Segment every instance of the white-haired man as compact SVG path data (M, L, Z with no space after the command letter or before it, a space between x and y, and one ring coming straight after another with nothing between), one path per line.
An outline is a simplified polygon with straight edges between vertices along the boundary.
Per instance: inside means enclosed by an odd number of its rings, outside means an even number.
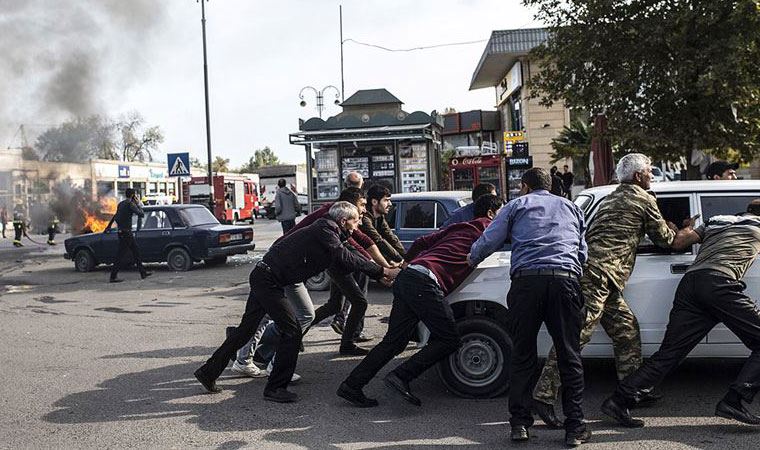
M219 392L215 382L237 350L250 340L264 316L268 314L280 330L281 338L273 368L264 391L264 399L285 403L297 401L297 395L287 390L296 366L302 333L289 302L285 298L284 287L301 282L330 267L347 272L361 271L374 278L384 278L391 281L398 273L400 269L387 269L351 253L344 244L350 234L359 227L359 210L349 202L336 202L330 209L327 217L319 219L312 224L288 235L274 244L256 265L249 276L250 292L240 324L206 362L194 374L208 392Z
M639 324L622 295L623 290L634 266L638 245L645 232L656 245L664 248L680 246L685 237L685 231L677 234L675 225L664 220L660 212L655 198L648 191L651 181L651 161L647 156L637 153L630 153L621 158L615 172L621 184L603 200L585 236L588 247L588 257L580 282L585 301L586 316L580 339L581 348L589 342L596 327L600 322L613 343L618 380L622 379L634 372L642 363L641 342ZM559 394L560 380L555 351L552 348L534 392L534 410L548 426L560 428L562 423L555 414L553 405ZM656 394L649 392L641 395L640 403L650 403L658 398Z

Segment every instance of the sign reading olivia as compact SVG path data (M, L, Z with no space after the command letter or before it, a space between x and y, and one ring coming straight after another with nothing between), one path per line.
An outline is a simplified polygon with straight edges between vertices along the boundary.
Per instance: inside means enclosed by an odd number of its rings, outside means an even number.
M456 166L460 165L464 166L479 165L483 162L482 157L475 157L455 158L451 159L450 166Z

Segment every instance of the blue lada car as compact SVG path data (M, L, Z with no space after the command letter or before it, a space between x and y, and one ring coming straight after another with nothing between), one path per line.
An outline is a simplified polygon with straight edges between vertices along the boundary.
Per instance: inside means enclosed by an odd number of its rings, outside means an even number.
M145 215L142 229L135 232L135 239L143 262L167 262L172 271L186 271L192 268L193 263L203 261L208 265L224 264L230 255L243 254L254 249L253 230L250 226L221 225L215 217L202 205L182 205L149 206L144 208ZM65 240L65 258L73 260L75 269L81 272L92 271L98 264L112 264L116 258L118 247L118 237L115 227L100 233L93 233L76 236ZM136 230L136 217L133 217L133 230Z

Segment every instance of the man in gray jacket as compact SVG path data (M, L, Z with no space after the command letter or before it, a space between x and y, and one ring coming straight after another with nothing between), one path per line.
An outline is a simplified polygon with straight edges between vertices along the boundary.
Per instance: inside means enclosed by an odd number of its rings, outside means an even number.
M285 179L278 179L278 186L279 188L276 193L274 203L276 218L281 224L284 235L295 226L295 219L301 211L301 207L298 201L297 195L288 187Z

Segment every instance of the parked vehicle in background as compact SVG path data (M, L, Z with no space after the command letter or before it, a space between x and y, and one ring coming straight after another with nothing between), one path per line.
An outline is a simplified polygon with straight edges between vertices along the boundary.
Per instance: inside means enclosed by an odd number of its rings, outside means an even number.
M230 255L243 254L254 249L253 230L250 226L221 225L205 206L197 205L167 205L144 207L144 217L142 229L133 233L143 262L166 262L173 271L186 271L191 269L194 262L204 261L208 265L224 264ZM112 264L116 259L118 247L117 231L113 228L100 233L92 233L75 236L65 240L65 258L73 260L75 269L80 272L89 272L100 264ZM133 230L136 230L137 217L133 217Z
M661 182L668 181L664 173L659 167L653 166L652 167L652 181L655 182Z
M255 182L242 176L236 177L228 175L217 175L212 177L213 189L209 186L207 177L193 177L188 181L183 183L183 203L188 204L198 204L208 207L212 196L214 203L214 216L222 223L234 223L242 220L254 222L254 210L259 208L257 187Z
M172 195L156 194L144 195L141 201L144 205L148 206L159 205L170 205L176 202L176 198Z
M506 295L510 286L510 252L497 252L481 263L466 281L447 297L459 326L462 337L462 345L460 349L438 365L438 371L445 385L455 394L465 397L487 398L503 394L509 387L508 365L511 354L511 341L506 330ZM699 245L680 252L661 249L645 238L638 247L636 264L623 294L640 323L643 355L651 356L662 342L677 284L694 259ZM749 201L760 197L760 181L685 181L677 183L656 183L650 188L657 194L657 203L664 218L678 225L693 215L702 214L696 225L715 215L736 214L745 211ZM690 357L745 357L749 351L730 330L720 323L691 353ZM612 185L583 190L574 201L584 211L588 227L592 224L600 202L617 187ZM610 339L599 325L588 345L583 350L584 358L612 358L613 352ZM760 298L760 266L754 263L745 276L748 295L754 299ZM540 356L546 356L551 346L551 339L543 327L539 335L538 348Z
M455 209L472 202L470 191L436 191L429 192L393 194L391 197L392 207L387 217L387 221L401 241L405 249L408 249L416 238L430 233L440 228ZM325 290L329 288L330 281L326 273L322 272L305 281L306 287L311 290Z

